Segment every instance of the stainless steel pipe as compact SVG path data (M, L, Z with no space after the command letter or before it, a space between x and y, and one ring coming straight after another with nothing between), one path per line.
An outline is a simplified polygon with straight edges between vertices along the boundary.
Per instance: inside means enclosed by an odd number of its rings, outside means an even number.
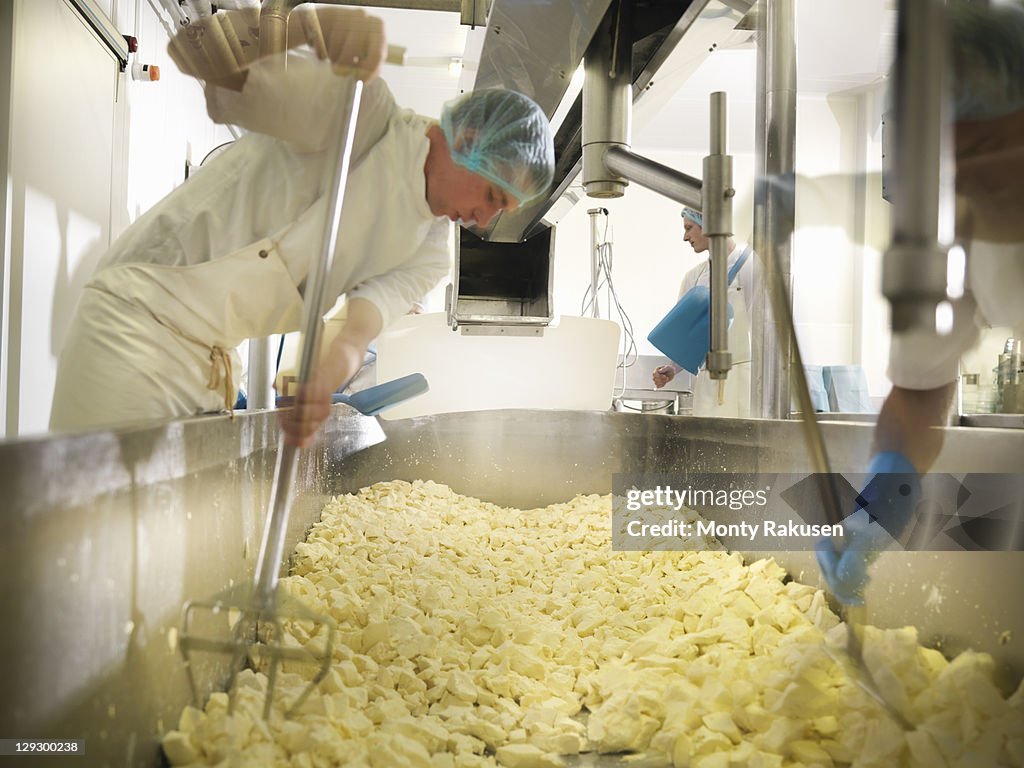
M249 339L246 399L246 406L248 410L262 410L274 408L275 403L273 385L273 373L274 367L271 363L271 340L269 336Z
M263 0L261 5L259 27L259 53L260 57L281 53L287 50L288 15L292 7L297 4L291 0Z
M892 237L883 262L882 291L890 303L893 332L917 329L934 333L936 329L936 306L947 298L947 249L941 242L951 242L954 200L948 109L948 31L944 4L935 0L901 0L898 10L898 36L894 83L895 96ZM940 233L940 218L945 225Z
M735 194L732 184L732 158L726 154L726 133L727 121L726 96L724 92L715 92L710 95L710 127L709 154L703 161L704 183L702 193L703 234L709 238L710 258L710 343L706 361L706 368L711 379L724 380L732 366L732 356L728 349L728 284L727 279L729 248L728 244L732 235L732 199Z
M623 177L614 173L605 161L606 150L613 147L627 149L631 140L632 100L631 75L632 57L626 17L626 3L618 3L619 14L602 22L584 58L583 115L582 136L583 162L583 183L587 195L596 198L608 198L621 197L628 183Z
M757 41L757 83L754 212L754 250L759 257L754 264L754 292L752 312L752 340L751 413L754 417L784 419L790 414L790 348L787 335L779 335L771 308L769 280L775 275L782 281L788 295L792 296L791 237L794 226L795 198L796 77L795 0L760 0Z
M683 205L698 209L702 208L701 180L634 153L625 147L612 145L606 149L603 156L603 164L615 174L656 192Z
M602 213L607 214L607 210L600 208L594 208L587 211L590 221L591 245L591 317L600 318L598 295L600 268L600 256L598 248L598 216Z
M352 149L363 88L362 80L353 80L348 102L347 120L327 172L333 174L328 184L328 214L325 218L320 252L312 263L306 284L304 299L303 341L298 374L299 384L310 381L319 358L326 285L332 271L350 165ZM285 541L299 458L299 448L286 444L282 433L279 445L274 484L271 494L271 512L267 519L254 579L256 598L263 608L272 608L280 569L285 553Z

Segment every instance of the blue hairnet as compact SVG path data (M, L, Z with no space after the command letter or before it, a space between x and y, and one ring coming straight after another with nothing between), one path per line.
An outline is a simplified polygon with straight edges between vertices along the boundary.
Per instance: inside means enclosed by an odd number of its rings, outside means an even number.
M990 6L960 2L949 5L955 68L955 115L957 120L976 120L994 118L1024 109L1024 7L1014 2L995 0Z
M685 219L689 219L702 228L703 227L702 214L701 212L689 207L685 207L682 209L681 216Z
M441 126L454 162L494 183L523 203L545 192L553 181L554 157L553 141L548 119L539 106L527 97L514 91L497 89L485 89L471 92L445 104L441 116Z

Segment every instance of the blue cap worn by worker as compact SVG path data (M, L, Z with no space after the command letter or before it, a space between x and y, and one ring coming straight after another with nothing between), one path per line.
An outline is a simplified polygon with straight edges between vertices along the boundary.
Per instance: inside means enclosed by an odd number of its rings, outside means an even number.
M471 92L445 104L442 111L440 124L453 159L456 163L496 184L511 195L521 204L545 192L553 181L554 157L553 141L548 119L539 106L527 97L514 91L495 89L485 89Z
M952 31L953 58L955 63L955 115L957 120L981 120L995 118L1024 109L1024 7L1013 0L994 0L988 5L959 2L949 5Z
M698 226L703 227L702 213L701 212L689 207L684 207L681 212L682 218L690 220Z

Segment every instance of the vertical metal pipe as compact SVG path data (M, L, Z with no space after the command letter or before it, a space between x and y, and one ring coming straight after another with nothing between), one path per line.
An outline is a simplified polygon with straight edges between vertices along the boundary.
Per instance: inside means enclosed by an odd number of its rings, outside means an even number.
M363 81L355 80L351 85L345 129L339 136L339 143L325 172L331 173L327 196L328 203L320 252L313 255L304 295L303 337L298 372L299 384L307 382L311 377L319 357L326 285L332 270L349 172L354 136L363 90ZM274 483L271 490L270 512L267 517L254 577L256 599L265 608L273 608L280 567L284 554L284 545L299 458L299 449L292 445L285 445L283 432L279 441Z
M292 4L289 0L263 0L260 13L259 30L259 56L264 56L281 53L287 50L288 15Z
M271 346L271 340L269 336L249 339L246 401L248 410L266 410L274 407L274 400L272 383Z
M604 211L601 207L587 210L590 220L591 244L591 289L592 307L591 316L598 319L600 315L598 300L599 274L598 231L597 217Z
M709 240L710 254L710 343L705 366L711 379L725 379L732 365L732 356L728 349L728 315L727 292L728 243L732 233L732 158L726 154L726 134L727 122L726 95L722 91L710 94L710 120L709 155L704 158L702 199L703 231Z
M270 360L270 337L261 337L249 339L246 400L248 410L270 409L275 406L272 384L273 375ZM259 56L283 53L287 48L287 23L291 5L290 0L266 0L261 4L259 27ZM230 24L216 25L210 28L220 34L212 37L215 41L219 41L215 48L223 56L231 55L231 39L224 33L230 29ZM232 55L232 62L241 62L243 58ZM223 22L224 16L220 15Z
M948 113L949 100L943 98L948 87L948 34L944 4L935 0L902 0L898 9L898 35L894 82L895 104L893 162L893 205L891 242L883 261L882 292L890 302L893 331L916 329L935 332L935 310L938 303L946 299L947 269L947 250L940 245L940 217L944 224L943 239L950 240L954 201Z
M726 155L727 129L727 108L726 93L719 91L710 94L710 120L709 143L709 155Z
M620 0L601 24L584 58L583 115L582 137L583 157L583 183L587 195L596 198L621 197L628 182L608 169L604 161L604 154L609 147L630 147L632 100L631 76L632 58L627 2Z
M752 365L751 414L763 418L787 418L790 410L790 391L789 382L791 351L788 337L778 335L771 309L769 280L777 273L791 297L791 238L794 226L795 192L796 79L795 0L760 0L758 18L757 101L755 166L754 249L759 256L754 265L754 296L752 326Z

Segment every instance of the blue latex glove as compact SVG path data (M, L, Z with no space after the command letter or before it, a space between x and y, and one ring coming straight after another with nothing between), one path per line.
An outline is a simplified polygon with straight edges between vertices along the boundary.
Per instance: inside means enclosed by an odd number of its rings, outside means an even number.
M851 605L862 605L864 589L868 582L868 567L877 557L879 552L900 535L906 527L921 496L921 480L911 462L902 453L893 451L876 454L869 463L868 472L873 475L859 495L858 510L844 519L843 553L837 554L833 549L831 537L818 540L816 547L818 563L831 591L841 602Z

